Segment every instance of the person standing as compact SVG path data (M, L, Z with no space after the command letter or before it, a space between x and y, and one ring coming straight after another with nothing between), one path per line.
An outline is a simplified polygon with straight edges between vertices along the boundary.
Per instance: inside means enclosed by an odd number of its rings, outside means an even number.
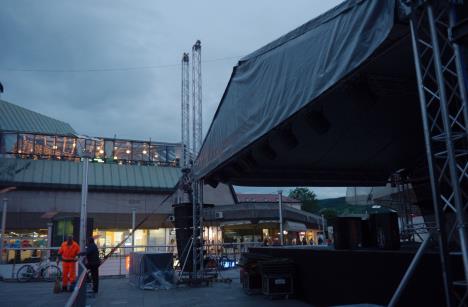
M86 266L89 271L90 271L92 280L93 288L93 292L96 293L98 292L99 284L99 267L101 263L99 256L99 252L97 247L94 241L94 238L90 237L88 240L88 244L85 252L79 253L79 255L87 256L86 257Z
M62 263L62 291L72 291L72 286L75 282L76 276L76 264L77 258L80 248L78 244L74 241L72 236L68 236L67 241L63 242L58 252L59 256L61 257Z

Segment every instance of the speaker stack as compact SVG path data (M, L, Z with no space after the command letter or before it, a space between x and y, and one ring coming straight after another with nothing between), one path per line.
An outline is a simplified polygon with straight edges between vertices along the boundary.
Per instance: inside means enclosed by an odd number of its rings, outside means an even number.
M398 216L396 212L387 212L383 213L373 213L365 217L350 217L344 216L335 218L334 233L335 249L340 249L373 248L389 250L396 250L400 249L400 239L398 221Z
M193 208L192 203L181 203L173 205L174 215L174 223L176 234L176 238L177 250L179 258L181 270L185 263L184 272L193 272L193 253L192 248L190 242L191 237L193 233ZM203 204L203 208L209 208L215 205L209 204ZM200 246L200 242L195 242L196 246Z

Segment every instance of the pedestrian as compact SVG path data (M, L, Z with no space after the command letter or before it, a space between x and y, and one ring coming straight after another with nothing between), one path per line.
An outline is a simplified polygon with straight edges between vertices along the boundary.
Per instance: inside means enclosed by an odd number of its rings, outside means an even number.
M92 280L93 288L93 292L96 293L98 292L99 284L99 267L101 263L99 256L99 252L97 247L92 237L91 236L88 240L88 244L85 252L79 253L79 255L87 256L86 257L86 266L89 271L90 271Z
M73 291L72 286L74 285L76 277L76 264L77 258L80 248L78 244L74 241L72 236L68 236L67 241L63 242L58 252L59 256L62 261L62 291Z
M305 235L302 240L302 245L307 245L307 241Z
M321 235L318 237L318 245L322 245L323 243L323 239Z

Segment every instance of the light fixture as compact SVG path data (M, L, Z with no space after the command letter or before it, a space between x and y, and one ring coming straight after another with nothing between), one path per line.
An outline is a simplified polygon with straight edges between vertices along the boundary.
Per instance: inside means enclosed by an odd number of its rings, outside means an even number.
M119 158L116 156L114 156L114 160L117 160Z
M21 154L23 152L20 150L18 150L18 153Z
M146 152L148 151L144 150L141 152L146 155L148 153Z
M101 154L104 154L104 150L100 149L102 150L99 150L100 155Z
M76 143L73 143L72 146L75 147L76 147Z
M130 154L131 152L128 148L126 151L127 154Z
M100 146L97 146L96 150L97 148L98 152L100 150Z
M158 158L158 154L155 154L154 157L157 158Z
M52 147L54 150L57 149L57 145L53 145Z

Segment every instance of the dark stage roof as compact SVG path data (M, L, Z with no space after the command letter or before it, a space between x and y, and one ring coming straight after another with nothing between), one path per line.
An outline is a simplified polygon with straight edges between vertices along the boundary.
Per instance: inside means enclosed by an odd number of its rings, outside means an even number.
M245 57L235 67L193 170L195 178L203 178L209 183L227 182L238 185L261 186L368 186L385 184L391 173L402 168L411 168L425 158L421 120L408 23L399 18L397 0L349 0Z

